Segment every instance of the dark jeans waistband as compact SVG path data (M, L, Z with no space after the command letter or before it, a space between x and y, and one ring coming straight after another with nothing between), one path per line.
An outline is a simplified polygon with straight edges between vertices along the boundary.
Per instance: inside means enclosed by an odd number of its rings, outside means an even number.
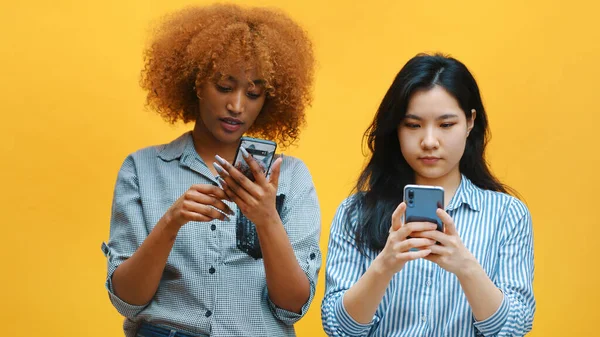
M144 321L140 326L137 332L138 336L147 337L209 337L206 335L201 334L199 335L194 335L178 331L175 329L150 324Z

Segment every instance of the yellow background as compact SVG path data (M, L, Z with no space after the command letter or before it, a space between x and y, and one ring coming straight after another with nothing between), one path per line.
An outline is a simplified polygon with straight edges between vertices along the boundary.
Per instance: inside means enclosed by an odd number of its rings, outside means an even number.
M314 105L308 112L308 124L297 147L286 150L286 154L301 157L312 171L322 206L322 249L326 249L329 226L337 206L348 194L364 161L361 151L361 136L396 73L409 58L421 51L443 51L459 58L471 69L479 83L490 118L493 135L488 158L496 174L523 195L533 215L535 235L535 293L538 303L532 336L554 336L597 335L600 302L598 194L600 103L600 46L599 5L592 1L444 1L326 1L316 0L281 2L274 1L243 1L255 5L275 5L285 10L307 29L314 40L318 62ZM112 192L117 172L127 154L145 146L168 142L192 126L167 126L155 113L143 109L144 97L137 83L149 24L160 16L191 2L179 0L32 1L3 1L0 7L0 155L1 254L0 305L1 334L7 336L120 336L122 319L110 304L104 286L106 267L100 244L107 239ZM322 270L318 293L308 314L297 326L298 336L322 336L319 307L325 290Z

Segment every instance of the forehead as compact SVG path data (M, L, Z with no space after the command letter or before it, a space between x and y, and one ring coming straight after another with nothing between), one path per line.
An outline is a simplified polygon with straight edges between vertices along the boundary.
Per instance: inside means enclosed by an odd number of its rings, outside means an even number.
M464 113L460 107L457 100L442 87L437 85L430 89L419 90L413 93L409 100L407 110L407 114L414 115L424 118L429 117L436 117L447 114L455 114L464 117Z
M241 83L249 82L253 82L257 84L264 82L264 81L256 69L252 68L237 67L231 69L218 71L214 74L213 78L218 81L231 81Z

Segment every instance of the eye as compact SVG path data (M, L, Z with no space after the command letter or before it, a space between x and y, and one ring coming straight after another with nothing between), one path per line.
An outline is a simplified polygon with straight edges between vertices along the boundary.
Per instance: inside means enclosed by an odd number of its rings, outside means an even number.
M227 92L231 92L232 90L232 88L226 86L222 86L218 84L215 84L216 87L218 91L226 93Z
M454 125L456 124L454 123L444 123L440 125L442 126L440 127L445 128L449 128L453 126Z
M247 92L247 96L251 99L257 99L261 97L263 95L260 93Z
M415 123L406 122L404 123L405 127L406 127L410 129L416 129L420 127L420 125Z

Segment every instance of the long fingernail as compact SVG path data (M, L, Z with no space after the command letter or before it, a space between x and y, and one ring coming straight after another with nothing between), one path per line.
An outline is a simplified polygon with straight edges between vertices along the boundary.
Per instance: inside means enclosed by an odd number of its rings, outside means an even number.
M250 155L246 149L244 147L240 147L240 149L244 158L248 158Z
M225 166L226 165L226 161L221 157L219 155L215 155L216 160L220 163L220 164Z
M223 173L224 171L224 170L220 165L215 162L213 162L213 165L215 169L216 169L218 173Z

